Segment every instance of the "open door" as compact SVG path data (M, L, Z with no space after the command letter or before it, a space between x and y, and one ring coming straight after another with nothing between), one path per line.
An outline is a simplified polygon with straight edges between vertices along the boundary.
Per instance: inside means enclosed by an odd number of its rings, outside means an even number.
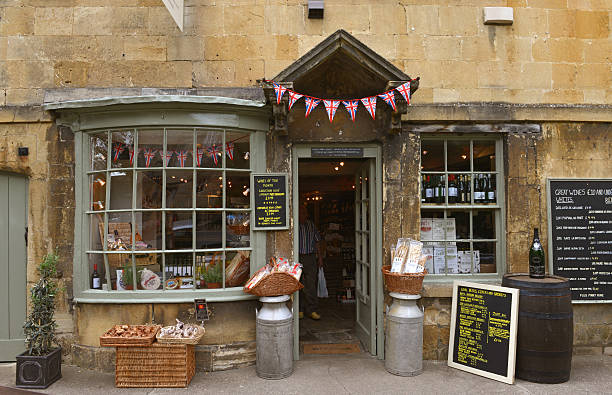
M372 355L376 355L376 294L375 290L376 276L376 234L375 229L376 217L375 164L374 158L365 161L355 176L355 222L356 290L356 334L364 346Z

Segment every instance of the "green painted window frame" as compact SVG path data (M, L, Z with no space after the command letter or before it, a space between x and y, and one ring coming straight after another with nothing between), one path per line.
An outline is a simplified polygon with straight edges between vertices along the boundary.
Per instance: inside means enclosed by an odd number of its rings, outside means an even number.
M115 118L107 112L102 113L97 117L90 113L79 116L80 122L73 120L72 127L75 132L75 196L76 200L75 221L75 242L73 270L73 281L75 301L83 303L170 303L193 302L194 298L205 298L209 301L231 301L248 300L256 297L244 293L242 287L215 289L135 290L90 290L90 278L88 254L105 252L90 250L90 214L100 212L90 210L89 193L89 178L91 174L121 170L110 166L110 153L106 170L97 171L90 170L90 134L107 131L164 130L164 148L166 147L166 129L199 131L212 130L233 132L249 133L250 139L250 169L225 168L225 151L222 167L214 168L197 167L195 163L188 167L166 167L164 162L160 169L165 173L166 169L185 170L209 170L222 171L225 183L226 172L237 171L253 173L258 172L265 172L266 140L268 117L266 112L249 109L240 111L224 107L220 113L218 108L211 112L192 110L188 111L171 108L160 114L159 110L145 108L117 113ZM250 229L250 247L196 250L192 248L175 252L183 253L210 252L214 250L235 251L251 250L250 263L250 274L254 273L265 260L266 237L265 232L258 232ZM209 211L223 212L221 224L225 224L225 212L234 211L250 212L252 221L253 208L245 209L229 209L224 207L226 203L224 192L222 209L189 208L185 210L168 209L166 208L149 210L163 213L167 211L186 211L194 213ZM142 211L133 205L131 209L113 211L132 213ZM108 261L105 257L106 281L110 284ZM137 159L129 170L136 171ZM222 226L223 242L225 244L225 226ZM135 270L136 262L132 255L132 269ZM195 263L193 258L192 263L192 276L195 275L194 269ZM106 187L106 197L108 202L110 189ZM112 134L108 133L108 141L112 143ZM193 183L193 194L196 188L196 179ZM168 119L168 123L160 122L160 119ZM153 251L163 254L167 250ZM132 180L133 189L137 180ZM223 274L225 286L225 269ZM194 121L205 121L200 124ZM198 142L194 139L194 146ZM133 250L127 252L135 254ZM106 226L105 237L108 230ZM144 168L150 170L155 168Z
M444 171L419 171L419 202L421 192L423 175L444 175L446 191L448 188L448 174L470 174L471 200L472 204L462 205L448 204L448 194L445 194L445 204L426 204L420 203L419 212L419 222L423 211L443 211L446 219L448 211L464 210L471 213L475 210L489 210L494 211L496 239L473 239L473 216L470 214L470 239L454 239L434 240L441 242L469 242L471 251L475 242L495 242L496 273L437 274L428 274L425 278L425 283L447 283L456 280L464 280L469 279L484 282L499 282L506 270L506 257L505 198L505 185L503 151L503 140L501 135L491 133L483 134L476 133L457 136L446 134L421 134L420 145L425 141L444 141ZM487 174L485 173L496 174L496 204L487 206L474 204L474 174ZM458 171L448 170L447 151L447 141L468 141L470 145L470 171ZM495 143L495 171L474 171L473 141L490 141ZM422 148L420 148L419 160L421 160Z

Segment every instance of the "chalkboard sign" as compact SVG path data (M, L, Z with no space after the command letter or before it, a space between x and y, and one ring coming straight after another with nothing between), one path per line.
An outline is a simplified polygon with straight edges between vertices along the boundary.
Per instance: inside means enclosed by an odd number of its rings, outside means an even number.
M553 274L569 279L573 302L612 302L612 180L548 179L549 252L548 257Z
M252 180L251 184L254 190L252 194L254 213L253 230L275 230L288 228L288 206L287 183L287 174L275 173L266 173L262 174L252 174Z
M518 289L459 281L454 281L453 290L450 339L449 343L448 366L510 384L514 382L519 292Z

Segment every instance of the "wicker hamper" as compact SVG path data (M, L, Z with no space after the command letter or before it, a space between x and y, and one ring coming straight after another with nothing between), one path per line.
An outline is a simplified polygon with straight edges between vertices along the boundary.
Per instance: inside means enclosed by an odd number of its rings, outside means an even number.
M187 387L195 373L195 350L193 345L183 344L166 344L154 343L149 346L117 346L116 351L116 374L115 379L116 387L127 388L178 387Z
M400 293L417 295L421 292L423 280L428 271L426 270L419 274L408 274L392 273L390 272L391 266L383 266L382 269L386 291Z

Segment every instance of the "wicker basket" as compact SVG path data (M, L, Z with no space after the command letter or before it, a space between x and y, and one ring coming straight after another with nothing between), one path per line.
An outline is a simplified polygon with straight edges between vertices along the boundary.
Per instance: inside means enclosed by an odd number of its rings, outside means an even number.
M164 344L154 343L150 346L134 347L116 347L116 370L115 381L116 387L126 388L179 387L187 387L195 373L195 350L193 345L181 344Z
M408 274L392 273L390 272L391 266L383 266L382 269L386 289L390 292L395 292L399 293L415 295L419 294L422 288L423 280L428 271L425 268L423 273L415 274Z
M158 343L169 344L184 344L197 345L202 337L204 336L205 332L205 328L201 326L197 326L198 332L196 336L192 338L182 338L160 337L161 331L157 333L156 338Z
M303 288L304 287L296 278L289 274L284 272L273 272L262 278L253 288L249 289L244 288L244 292L259 296L272 296L289 295Z
M157 331L152 332L149 336L145 337L125 337L107 336L108 330L104 335L100 336L100 346L104 347L125 346L136 346L149 345L153 343L155 339L157 333L161 327L160 325L155 325ZM136 325L139 326L150 326L148 325Z

